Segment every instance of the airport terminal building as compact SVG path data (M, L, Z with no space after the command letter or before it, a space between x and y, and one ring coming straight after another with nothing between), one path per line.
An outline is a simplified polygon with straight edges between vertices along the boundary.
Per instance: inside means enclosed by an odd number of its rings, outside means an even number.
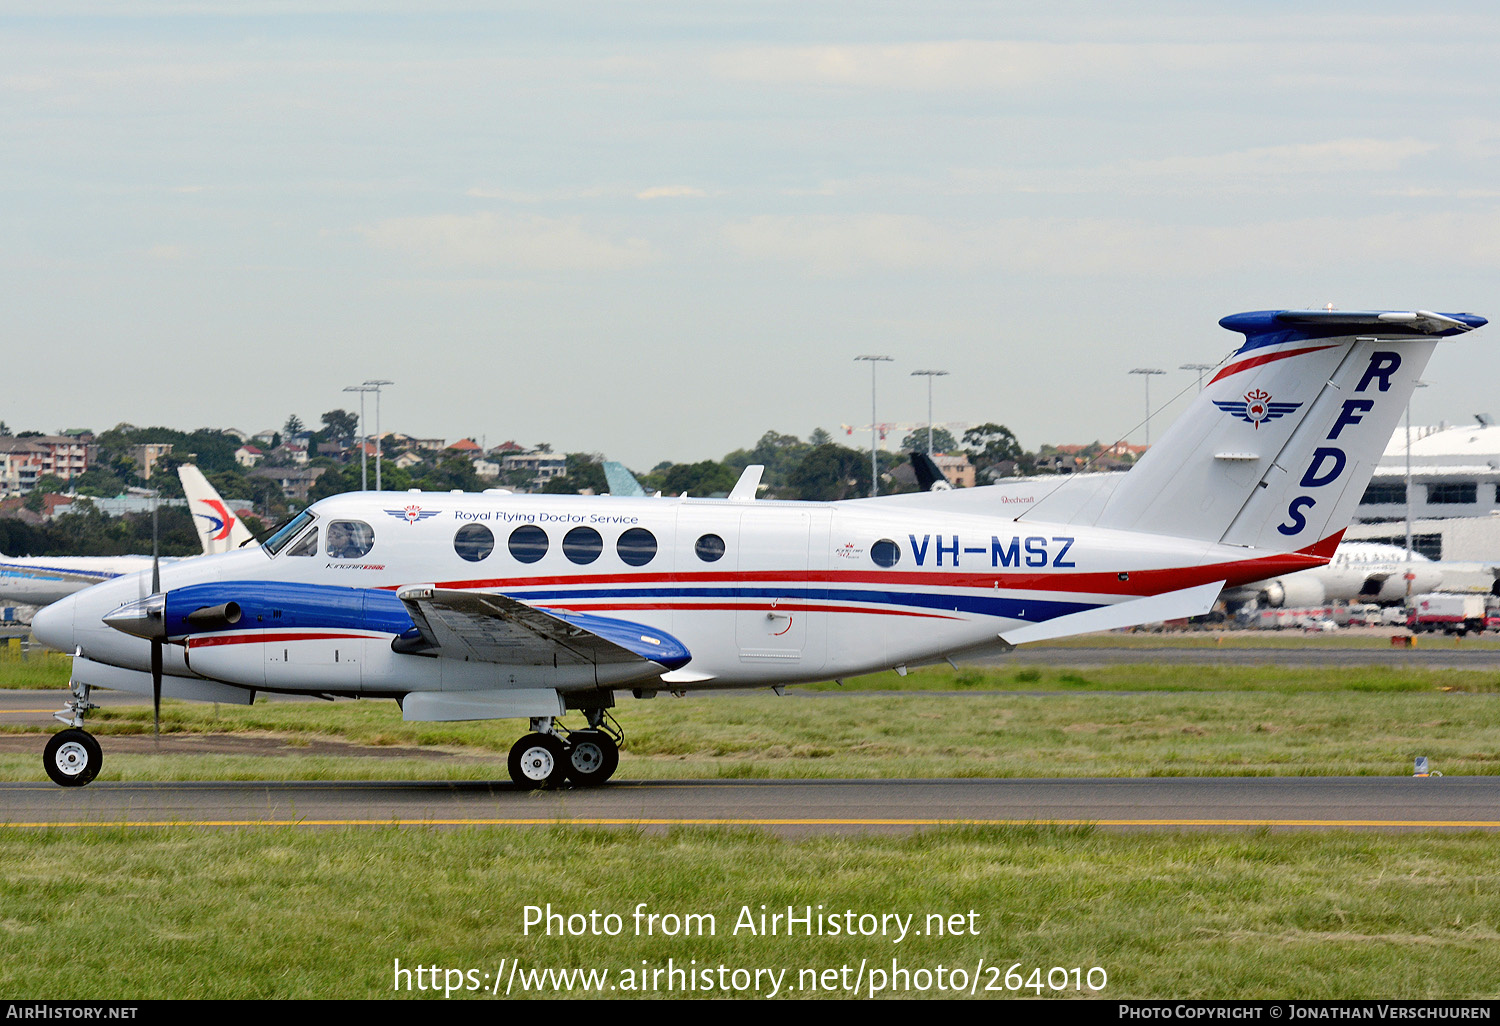
M1348 540L1381 541L1404 546L1409 501L1414 549L1434 560L1492 561L1500 558L1500 427L1482 423L1471 426L1412 427L1410 451L1410 489L1407 484L1408 455L1405 428L1396 432L1359 504L1354 523L1345 536Z

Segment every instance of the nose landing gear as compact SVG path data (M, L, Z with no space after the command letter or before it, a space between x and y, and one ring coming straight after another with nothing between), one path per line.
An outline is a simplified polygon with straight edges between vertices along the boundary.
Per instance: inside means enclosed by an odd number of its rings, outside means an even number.
M82 727L86 714L99 706L89 701L90 685L71 683L72 697L54 717L70 727L52 736L44 749L43 766L51 780L62 786L85 786L96 777L102 765L102 750L96 739Z
M605 783L617 769L623 734L618 725L603 709L586 709L588 729L570 731L550 717L533 718L531 722L533 732L522 737L511 749L508 762L509 771L513 782L523 789L555 789L570 781L576 787L592 787Z

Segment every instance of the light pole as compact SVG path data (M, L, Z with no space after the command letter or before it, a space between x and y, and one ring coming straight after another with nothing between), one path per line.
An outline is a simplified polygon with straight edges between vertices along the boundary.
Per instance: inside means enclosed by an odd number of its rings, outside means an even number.
M364 420L365 400L364 393L376 390L366 385L346 386L343 392L360 392L359 437L359 443L361 451L361 491L368 491L368 482L366 460L365 418Z
M878 494L878 468L876 452L876 445L878 430L878 423L876 415L876 378L875 374L877 362L893 362L893 357L878 355L862 355L854 358L856 362L861 361L870 361L872 376L871 455L872 472L871 493L872 498Z
M1153 368L1135 368L1128 372L1133 375L1143 375L1145 383L1145 396L1146 410L1145 429L1146 433L1145 437L1146 447L1150 446L1150 428L1151 408L1149 396L1149 381L1151 376L1165 374L1165 370Z
M1203 372L1211 369L1217 365L1202 363L1186 363L1179 366L1179 369L1197 371L1199 392L1203 391Z
M1413 537L1412 531L1411 472L1411 396L1409 396L1405 414L1405 533L1407 569L1404 575L1406 598L1410 603L1413 576L1411 569ZM1419 379L1415 382L1414 395L1415 389L1427 387L1427 383Z
M372 388L376 395L376 489L378 491L382 490L381 477L381 465L383 453L381 444L380 421L380 409L381 387L394 383L388 380L366 380L363 385Z
M928 383L928 441L927 454L930 459L933 454L933 420L932 397L932 379L937 376L945 376L949 373L944 370L919 370L912 372L911 376L926 376Z

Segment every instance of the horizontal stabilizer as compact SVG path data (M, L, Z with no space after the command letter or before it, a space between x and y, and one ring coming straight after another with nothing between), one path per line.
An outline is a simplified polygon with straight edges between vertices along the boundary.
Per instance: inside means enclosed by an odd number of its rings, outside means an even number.
M632 622L584 614L546 611L500 594L444 589L424 585L402 588L397 595L410 614L427 652L447 657L519 665L592 665L653 662L672 670L683 666L692 658L684 645L663 631Z
M1225 583L1221 581L1195 587L1082 611L1005 632L1001 637L1007 643L1015 645L1125 627L1203 615L1211 610Z
M1294 552L1345 529L1438 340L1482 326L1486 319L1467 313L1438 314L1427 311L1264 310L1230 315L1219 324L1244 336L1244 343L1221 365L1184 412L1100 504L1058 506L1066 484L1022 514L1022 519L1096 526L1282 552Z

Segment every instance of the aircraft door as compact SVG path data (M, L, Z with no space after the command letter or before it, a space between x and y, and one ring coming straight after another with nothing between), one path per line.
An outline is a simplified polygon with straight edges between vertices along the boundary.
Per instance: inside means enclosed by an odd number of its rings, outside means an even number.
M738 587L735 632L741 665L765 665L769 675L806 674L816 676L826 658L826 613L820 610L822 586L809 579L812 571L815 551L820 562L826 549L832 512L781 508L747 509L741 514L737 566Z

